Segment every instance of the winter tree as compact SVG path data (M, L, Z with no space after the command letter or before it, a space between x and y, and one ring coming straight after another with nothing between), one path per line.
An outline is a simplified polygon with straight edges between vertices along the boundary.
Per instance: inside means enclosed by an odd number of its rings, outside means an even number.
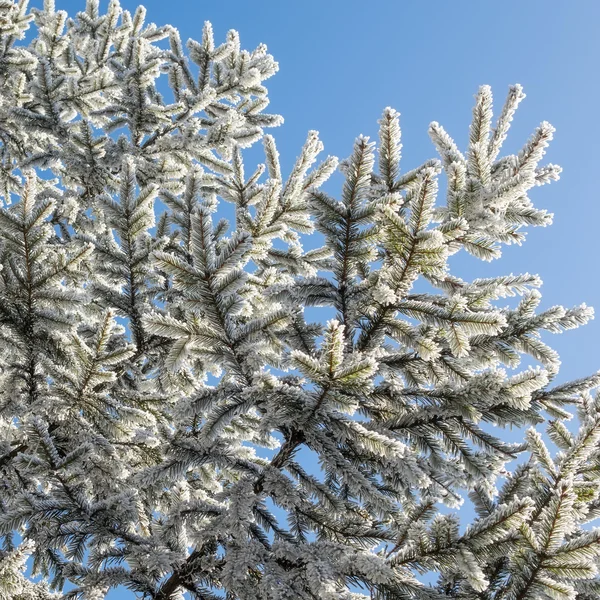
M528 190L558 179L560 167L541 163L554 129L543 121L517 155L500 154L523 90L513 85L497 118L493 119L491 90L485 85L477 93L467 149L462 152L438 122L428 130L439 157L411 170L401 170L399 113L388 107L380 119L378 142L359 136L349 157L338 164L345 180L337 198L319 189L338 166L335 157L319 158L324 146L311 131L290 173L282 173L274 137L264 132L280 123L280 116L269 114L265 82L278 68L264 45L246 52L234 30L219 45L206 22L199 41L182 42L176 28L148 23L143 7L131 14L112 0L103 14L94 0L71 19L47 0L43 9L28 9L27 0L0 0L0 386L0 599L103 599L112 588L125 585L132 597L154 600L412 599L515 600L590 600L600 597L600 531L592 526L600 514L600 399L591 394L599 375L557 386L558 357L540 335L578 327L593 316L588 307L538 309L540 278L527 274L464 281L448 272L448 258L463 251L487 262L498 257L504 244L520 244L527 226L546 226L552 217L529 201ZM336 317L325 323L307 321L305 307L329 307ZM247 166L244 149L261 142L265 164ZM461 522L458 508L465 497L477 508L473 523ZM522 443L507 442L508 427L524 431ZM234 206L232 223L219 218L223 202ZM319 467L306 466L307 452ZM579 431L567 422L575 413Z

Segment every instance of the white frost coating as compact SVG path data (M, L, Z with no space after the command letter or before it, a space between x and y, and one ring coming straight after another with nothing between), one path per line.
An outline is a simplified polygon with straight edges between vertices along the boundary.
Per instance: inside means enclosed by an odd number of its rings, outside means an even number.
M450 274L448 258L462 249L485 261L498 257L504 244L522 243L526 226L547 226L552 216L530 203L528 190L559 178L560 167L540 164L554 130L544 121L518 155L498 157L523 89L514 85L496 123L493 119L491 88L483 86L477 94L467 148L463 153L440 124L432 123L429 134L442 157L402 173L399 113L387 107L379 121L378 142L360 135L340 168L345 178L338 200L319 189L339 165L336 157L323 158L318 132L310 131L289 174L283 173L275 138L264 132L283 121L269 113L265 82L278 68L264 45L245 52L235 30L218 46L207 22L198 41L182 42L176 29L147 23L144 8L131 14L112 1L104 15L95 0L71 20L50 1L30 12L25 1L0 3L0 375L0 600L101 600L118 585L145 600L413 599L516 600L551 598L589 600L600 596L597 574L600 534L581 527L599 515L600 405L590 392L600 382L597 376L555 386L559 358L540 335L578 327L594 316L588 307L540 309L539 277L527 274L464 281ZM468 494L479 515L465 530L454 512ZM522 444L505 442L502 428L531 426ZM263 141L265 165L255 166L242 149ZM561 452L552 453L535 425L549 417L548 435ZM577 404L580 432L564 424ZM437 197L441 170L448 180L446 199ZM431 587L418 581L426 570L440 575ZM224 202L233 205L233 223L220 219ZM522 296L516 308L505 307L504 297ZM317 321L312 307L325 307L328 317ZM35 31L21 42L33 18ZM23 574L29 555L33 571Z

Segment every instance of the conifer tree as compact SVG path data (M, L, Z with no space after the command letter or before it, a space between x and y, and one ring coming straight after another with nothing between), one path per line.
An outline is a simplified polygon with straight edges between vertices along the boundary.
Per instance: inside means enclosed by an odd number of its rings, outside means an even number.
M131 13L112 0L104 14L94 0L72 18L46 0L42 9L29 9L27 0L0 0L0 578L0 600L100 600L119 585L145 600L377 599L382 600L592 600L600 596L600 529L600 398L592 394L600 375L557 385L558 356L541 336L581 326L594 315L587 306L539 310L541 279L524 274L465 281L449 273L448 258L461 251L488 262L499 257L504 244L522 244L527 226L546 226L553 216L531 204L529 189L559 179L560 167L541 163L554 129L543 121L517 155L500 154L515 112L525 93L515 84L495 121L490 87L477 92L468 147L463 153L439 123L428 130L439 157L410 170L402 169L399 113L387 107L379 122L379 140L358 137L348 159L320 158L324 146L312 130L289 174L283 172L274 136L264 132L282 121L269 113L265 81L279 68L264 46L244 51L234 30L217 46L210 24L184 46L175 27L150 24L142 7ZM345 180L337 198L322 191L322 185L339 166ZM245 149L262 141L265 164L248 168ZM306 307L326 307L336 315L325 323L308 321ZM458 508L467 497L478 513L471 523L462 523ZM523 442L507 443L506 428L521 428ZM234 206L232 223L220 218L224 201ZM445 199L437 192L440 178L445 180ZM522 297L512 308L504 299ZM575 415L579 431L566 423Z

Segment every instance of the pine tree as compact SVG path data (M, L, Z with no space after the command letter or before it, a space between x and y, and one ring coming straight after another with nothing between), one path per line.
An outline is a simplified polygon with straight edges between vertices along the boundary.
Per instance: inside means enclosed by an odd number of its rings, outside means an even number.
M559 179L560 167L540 164L554 129L544 121L516 156L499 154L524 91L515 84L495 122L490 87L478 91L465 153L437 122L428 131L441 158L402 172L399 113L387 107L379 122L379 140L358 137L348 159L320 158L324 145L311 130L289 175L283 174L274 137L264 132L282 121L269 113L265 82L279 67L263 45L246 52L235 30L218 46L207 22L200 40L183 44L175 27L150 24L142 7L132 14L112 0L104 14L94 0L72 19L46 0L42 9L28 9L27 0L0 0L0 387L0 600L99 600L118 585L145 600L377 599L382 600L592 600L600 596L600 531L592 526L600 514L600 397L592 395L600 374L557 386L558 356L541 336L581 326L594 316L588 307L538 309L540 278L527 274L463 281L449 272L448 257L463 250L486 262L499 257L504 244L522 244L527 226L546 226L553 216L531 204L529 189ZM345 179L337 199L320 188L338 166ZM245 149L263 143L264 164L247 170ZM308 321L306 307L326 307L335 316L325 323ZM458 508L466 496L478 511L473 523L463 523ZM503 432L510 427L524 431L522 443L508 443ZM223 202L233 204L233 223L220 218ZM438 198L439 178L445 181L446 198ZM566 424L575 414L580 431ZM504 299L521 296L511 308Z

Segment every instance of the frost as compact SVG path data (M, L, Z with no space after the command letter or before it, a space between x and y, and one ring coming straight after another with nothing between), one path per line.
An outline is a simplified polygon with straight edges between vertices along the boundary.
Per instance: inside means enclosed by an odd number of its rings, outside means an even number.
M232 29L219 46L208 23L199 39L183 43L176 28L152 25L142 7L131 14L112 1L104 14L94 0L71 19L50 0L29 12L26 2L0 2L1 69L0 88L0 387L0 600L101 600L117 586L154 600L231 598L252 600L389 598L513 600L598 597L599 533L586 525L599 517L600 399L592 394L600 376L554 385L560 358L541 335L576 328L594 317L588 306L540 308L539 277L525 274L464 281L451 274L448 257L463 250L486 262L499 257L505 244L522 244L526 227L549 225L552 216L532 204L529 189L558 180L560 167L540 164L555 131L544 121L516 156L499 156L515 111L525 94L514 85L495 122L491 88L483 85L476 97L467 149L462 151L438 122L428 130L441 158L402 172L400 114L388 106L381 117L377 142L360 135L340 168L344 181L336 198L320 189L339 165L336 157L324 156L318 132L310 131L289 173L283 173L275 138L265 133L283 120L269 113L265 81L279 69L264 45L247 52ZM466 529L455 514L467 494L477 513ZM519 444L505 441L507 428L527 432ZM430 571L440 576L433 586L421 584L418 575ZM545 420L557 453L548 448L540 427ZM254 165L258 141L263 141L264 164ZM222 218L224 202L232 205L232 223ZM446 197L439 196L438 178L447 177ZM503 298L521 296L516 308L506 307ZM575 409L581 428L566 426Z

